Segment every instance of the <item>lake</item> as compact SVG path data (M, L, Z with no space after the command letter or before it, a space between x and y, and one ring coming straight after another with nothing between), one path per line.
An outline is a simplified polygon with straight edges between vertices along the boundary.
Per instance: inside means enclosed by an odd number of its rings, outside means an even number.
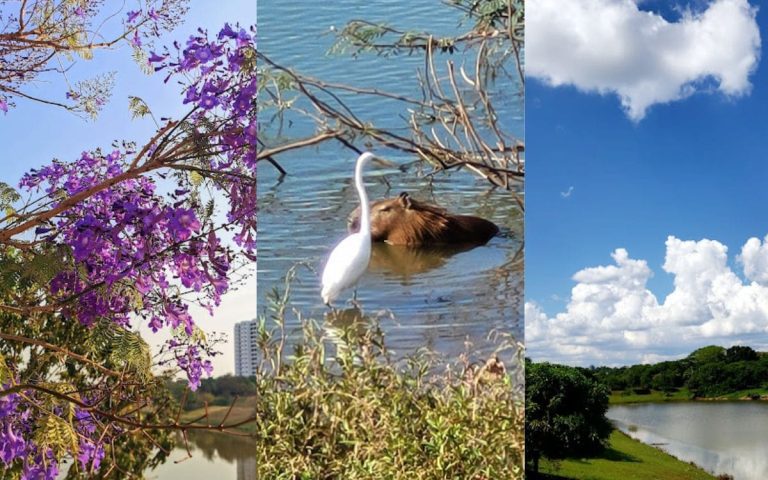
M366 185L370 199L396 196L404 190L417 199L438 204L453 213L483 216L499 225L503 233L485 245L467 251L410 249L377 245L368 271L359 282L358 299L367 318L380 319L391 350L408 353L424 345L451 358L468 350L481 359L491 353L499 342L486 339L490 331L503 332L522 342L523 276L523 214L512 194L522 194L522 184L513 192L490 188L490 184L465 171L429 176L431 168L413 164L414 159L381 149L376 153L407 168L367 169ZM351 177L357 155L335 143L276 157L289 174L281 179L276 169L265 162L258 166L259 233L258 238L258 313L266 312L269 292L276 286L282 288L282 279L290 268L298 264L296 279L291 286L291 307L299 310L303 316L322 320L329 312L320 299L319 275L329 252L346 233L346 216L359 204ZM374 88L418 98L419 85L415 72L425 62L420 54L390 58L363 54L356 58L325 54L332 44L331 28L341 28L350 18L386 21L389 25L448 34L464 31L461 14L436 1L333 2L317 3L262 0L259 4L259 50L277 62L324 80ZM385 126L400 126L407 112L387 99L349 95L345 98L363 120L373 120ZM510 85L498 92L502 128L521 139L523 135L522 103L516 86ZM312 135L314 126L298 119L279 133L293 139ZM260 115L260 136L267 139L277 134L278 125L269 124L268 115ZM350 292L336 302L337 306L349 308ZM288 329L298 327L297 315L289 314ZM441 54L437 60L442 63L450 57ZM357 313L350 308L347 317Z
M213 478L217 480L256 480L256 460L255 455L256 447L254 441L249 438L208 432L198 432L189 432L191 458L180 441L166 462L155 469L145 472L146 479L171 480L209 480Z
M768 403L741 401L737 402L698 402L631 405L610 407L607 416L625 433L648 444L657 444L666 451L683 461L690 461L715 474L727 473L734 476L735 480L763 480L768 478L768 411Z
M197 431L188 431L189 445L189 454L185 448L180 435L177 439L177 445L171 452L165 462L154 469L149 469L144 472L144 477L148 480L208 480L212 479L221 480L256 480L256 446L255 441L248 437L236 436L213 432ZM65 463L60 465L59 479L65 478L69 468L69 464Z

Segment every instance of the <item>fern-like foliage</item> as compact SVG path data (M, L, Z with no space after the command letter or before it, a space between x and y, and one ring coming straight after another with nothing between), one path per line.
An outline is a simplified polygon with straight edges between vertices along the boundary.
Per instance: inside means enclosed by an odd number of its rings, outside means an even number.
M5 358L1 352L0 354L0 385L6 385L12 382L13 378L13 374L10 368L7 364Z
M16 190L5 183L0 182L0 209L6 217L12 215L16 212L13 207L14 203L20 200L20 196Z
M143 380L150 379L152 362L150 348L144 339L136 332L120 327L105 319L98 323L90 332L89 344L96 350L104 353L113 367L134 374Z
M58 416L51 414L43 417L40 417L35 430L35 441L38 446L43 449L49 448L56 458L60 458L68 453L76 456L79 451L79 444L77 434L72 424Z

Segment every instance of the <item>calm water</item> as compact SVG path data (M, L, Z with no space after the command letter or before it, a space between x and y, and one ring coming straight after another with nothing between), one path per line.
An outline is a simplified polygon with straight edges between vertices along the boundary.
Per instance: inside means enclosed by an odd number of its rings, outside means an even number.
M189 432L191 459L181 444L175 448L166 462L154 470L145 473L147 479L170 480L256 480L255 442L248 438L205 432Z
M235 436L209 432L192 431L188 432L190 456L179 437L177 445L163 464L152 470L145 471L144 475L147 480L256 480L256 446L254 441L247 437ZM58 478L62 479L66 477L68 465L62 465Z
M646 443L659 445L669 453L686 461L691 461L711 472L718 474L727 473L733 475L736 480L765 480L768 476L768 404L755 402L697 402L691 403L650 404L611 407L607 415L621 430ZM636 426L632 430L628 431L630 425Z
M493 343L484 339L492 329L510 333L522 341L523 243L523 214L509 192L490 189L488 184L465 171L428 177L408 158L385 151L375 152L401 165L409 164L408 170L369 168L365 181L371 200L407 191L415 198L438 204L454 213L478 215L492 220L502 228L503 235L480 247L467 251L429 251L383 246L375 248L369 270L359 283L358 299L367 316L396 319L383 321L390 348L404 353L425 345L451 356L467 350L466 340L472 341L472 351L483 356L493 349ZM327 143L320 148L277 157L290 174L280 181L276 170L266 163L258 164L259 236L258 288L259 312L265 311L268 291L280 284L287 270L299 263L297 280L292 285L292 305L305 315L320 319L328 312L319 297L319 273L331 248L346 234L346 217L359 203L351 178L356 154ZM420 96L414 69L424 64L421 55L386 58L363 54L357 58L325 55L334 38L327 34L331 26L341 28L347 20L363 18L399 26L447 34L459 32L460 13L451 14L439 1L325 2L326 3L260 1L260 50L280 63L325 80L376 88L411 96ZM401 125L402 105L393 106L389 100L351 97L346 98L360 117L388 126ZM497 94L503 109L503 128L521 138L523 134L522 114L513 84ZM297 121L280 132L287 137L311 136L313 126ZM269 119L262 113L260 134L265 138L276 134L276 125L265 125ZM339 307L350 297L350 293L336 301ZM442 64L448 57L438 59Z

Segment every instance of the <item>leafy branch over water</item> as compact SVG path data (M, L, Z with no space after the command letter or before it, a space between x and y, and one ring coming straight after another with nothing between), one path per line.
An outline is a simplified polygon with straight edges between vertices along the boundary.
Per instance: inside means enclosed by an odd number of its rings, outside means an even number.
M493 184L509 190L515 190L524 176L524 143L504 130L498 111L499 99L510 96L522 106L524 83L521 59L524 12L522 2L507 1L460 1L446 2L447 8L459 8L475 23L470 30L455 37L439 37L423 32L402 31L384 24L377 24L362 20L352 21L339 31L331 53L350 53L354 56L369 53L385 56L395 56L401 53L424 55L424 65L413 74L418 78L419 90L414 96L405 96L373 88L329 82L305 75L259 52L259 105L262 125L268 124L276 127L275 137L267 137L262 127L257 158L270 162L285 175L286 171L278 160L281 154L336 140L355 152L361 153L355 143L364 142L369 146L385 147L413 155L433 166L435 170L468 169ZM360 113L348 99L350 95L384 99L392 103L393 110L402 112L403 128L389 128L361 119ZM284 135L285 127L299 119L312 122L315 134L299 139ZM442 54L457 56L460 63L448 60L441 66L437 57Z

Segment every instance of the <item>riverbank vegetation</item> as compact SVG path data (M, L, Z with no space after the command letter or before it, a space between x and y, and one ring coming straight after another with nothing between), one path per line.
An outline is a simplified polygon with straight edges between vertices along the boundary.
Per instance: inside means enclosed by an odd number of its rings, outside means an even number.
M254 377L247 377L227 375L202 379L200 385L196 391L188 391L186 382L178 379L166 381L166 385L174 398L179 402L184 401L184 407L186 411L202 408L205 404L219 406L227 406L241 398L253 396L256 390L256 381Z
M519 344L500 337L498 354L485 361L471 361L468 355L454 361L445 361L433 352L420 351L406 358L393 356L386 348L384 334L375 322L354 325L329 337L319 322L301 317L302 330L294 333L285 331L285 314L290 308L289 287L283 292L273 292L271 314L260 318L258 345L260 350L256 380L255 419L250 430L256 441L257 477L280 479L311 478L405 479L490 478L522 479L524 458L524 410L518 386L522 385L521 368L508 368L500 358L513 358L521 349Z
M678 459L656 448L633 439L615 429L611 434L607 448L599 455L589 458L569 458L561 461L545 460L540 464L541 475L537 477L532 475L531 479L554 480L576 479L607 480L625 479L630 480L654 480L662 478L666 480L709 480L717 478L696 466Z

